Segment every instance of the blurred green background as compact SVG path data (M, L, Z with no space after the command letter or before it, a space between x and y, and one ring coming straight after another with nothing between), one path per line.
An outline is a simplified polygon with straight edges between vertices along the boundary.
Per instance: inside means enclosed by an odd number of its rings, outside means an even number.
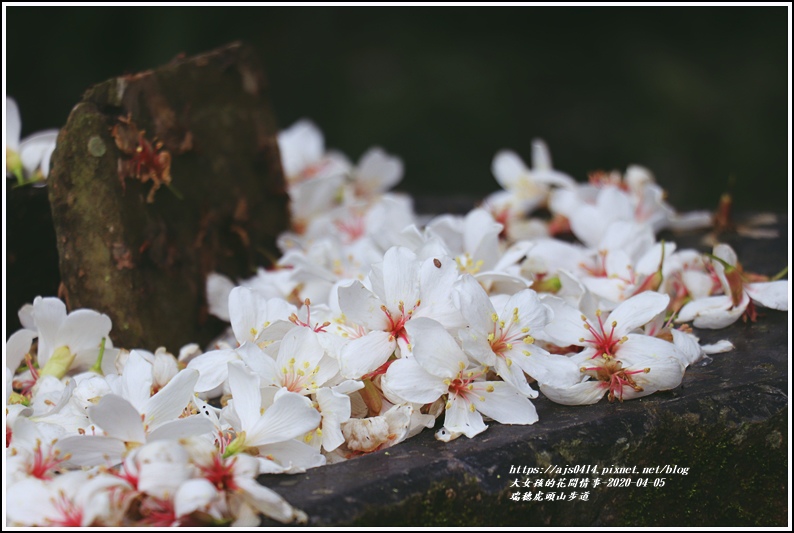
M733 175L738 209L785 211L788 201L788 13L785 7L258 7L7 7L7 93L19 101L24 134L64 124L70 110L87 87L112 76L156 67L181 53L192 55L238 39L257 47L270 79L274 111L282 129L302 117L313 119L325 133L327 147L339 149L355 161L370 146L379 145L404 159L407 174L399 189L418 195L484 195L498 188L489 168L497 149L512 148L529 161L531 139L541 137L549 144L556 167L583 181L589 171L620 169L635 163L651 168L676 208L712 208Z

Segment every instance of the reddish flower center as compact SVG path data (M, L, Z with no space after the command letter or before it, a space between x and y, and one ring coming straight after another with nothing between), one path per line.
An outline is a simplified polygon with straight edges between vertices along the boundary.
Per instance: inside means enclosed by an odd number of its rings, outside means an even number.
M58 465L71 457L68 453L62 457L59 450L53 450L53 445L50 445L45 453L39 440L34 450L33 457L33 461L28 470L29 475L42 480L49 480L53 479L52 470L56 469Z
M605 356L600 359L601 366L585 367L580 368L580 371L589 375L603 382L602 386L609 389L608 399L612 403L616 396L622 403L624 387L629 387L638 392L644 389L636 383L632 377L633 375L650 372L650 368L646 368L632 371L623 369L621 361L609 356Z
M74 527L79 527L83 526L83 509L76 505L61 491L58 495L57 499L53 504L60 515L58 518L49 520L53 526Z
M389 323L388 327L386 331L390 332L390 336L389 340L393 341L397 339L401 339L408 343L407 333L404 326L412 316L414 312L422 302L418 300L412 309L406 312L405 309L404 302L400 301L398 305L399 313L393 315L389 309L384 305L380 307L386 316Z
M237 458L226 460L215 454L211 465L205 466L200 466L203 476L215 486L220 491L232 491L238 488L235 482L233 472L233 468Z
M598 321L597 326L593 326L584 315L581 316L585 328L590 334L589 338L580 338L580 342L585 342L592 345L597 350L593 358L603 356L614 356L616 352L616 346L626 341L627 337L618 337L616 333L617 322L613 321L610 325L609 329L606 328L601 315L601 311L599 309L596 313Z

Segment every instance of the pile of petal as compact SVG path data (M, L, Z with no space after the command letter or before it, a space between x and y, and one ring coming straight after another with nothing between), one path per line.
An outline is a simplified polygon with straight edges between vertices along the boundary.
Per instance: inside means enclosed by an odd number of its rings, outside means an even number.
M541 424L532 401L541 393L554 402L571 405L630 400L679 386L687 367L707 355L733 349L729 341L702 346L688 325L719 329L743 317L755 320L757 305L787 310L788 282L744 272L732 248L720 243L707 254L655 239L661 230L710 226L710 213L677 214L648 170L634 165L624 173L593 173L585 185L554 169L544 143L534 142L531 168L514 152L498 152L491 169L502 189L464 216L417 217L408 196L387 192L402 179L403 162L379 148L368 150L355 165L340 153L326 151L322 134L312 123L303 120L280 134L279 141L292 202L293 229L278 239L283 253L276 268L236 281L213 273L206 284L211 313L229 322L228 332L209 346L186 345L177 354L113 347L109 317L91 310L68 311L60 299L40 297L20 310L21 328L6 343L6 435L7 525L90 526L258 525L262 515L285 523L307 521L305 514L255 480L264 473L296 473L390 447L430 427L441 440L476 437L491 424Z

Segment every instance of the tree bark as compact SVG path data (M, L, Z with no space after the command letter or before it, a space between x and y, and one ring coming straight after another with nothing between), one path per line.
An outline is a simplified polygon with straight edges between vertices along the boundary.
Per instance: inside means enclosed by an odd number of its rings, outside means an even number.
M269 266L277 255L275 239L289 224L288 201L265 77L252 49L237 43L189 59L179 58L157 69L110 79L89 89L71 113L59 136L48 184L62 279L70 309L91 308L109 315L113 321L112 340L118 347L154 349L161 345L174 352L189 342L207 343L222 330L222 323L207 315L205 283L207 273L217 271L236 279L253 275L259 266Z

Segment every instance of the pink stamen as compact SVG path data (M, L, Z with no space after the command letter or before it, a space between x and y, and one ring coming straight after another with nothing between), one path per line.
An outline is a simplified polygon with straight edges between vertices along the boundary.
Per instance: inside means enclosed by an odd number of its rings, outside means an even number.
M37 442L34 452L32 464L27 472L32 476L42 480L49 480L53 479L52 470L56 469L59 465L70 457L69 454L62 456L60 454L60 450L53 450L53 445L51 444L46 454L42 450L41 442Z
M65 493L61 491L55 504L55 508L61 514L60 518L49 520L53 526L73 527L79 527L83 526L83 509L78 506L68 499Z
M232 458L228 460L224 460L220 455L213 456L212 464L208 466L199 466L203 476L209 481L220 491L233 491L239 488L234 479L233 469L237 458Z

